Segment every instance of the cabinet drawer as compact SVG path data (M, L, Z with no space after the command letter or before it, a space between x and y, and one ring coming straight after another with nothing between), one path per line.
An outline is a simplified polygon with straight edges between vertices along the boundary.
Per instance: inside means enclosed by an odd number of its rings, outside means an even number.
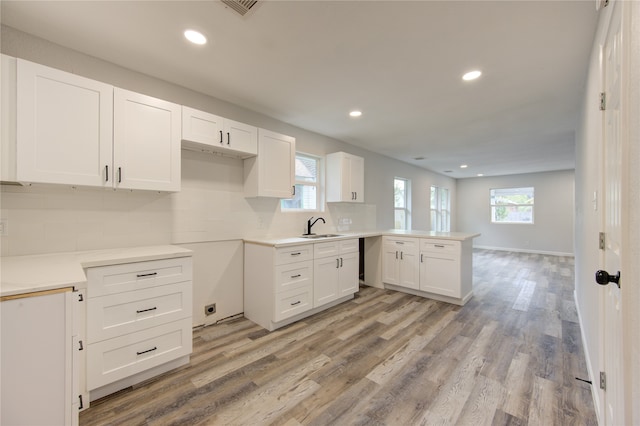
M87 386L89 390L96 389L108 384L191 353L192 349L192 330L191 317L178 321L162 325L139 332L87 345Z
M87 334L88 344L130 333L192 316L192 285L191 281L181 283L168 285L99 297L89 298L88 303Z
M283 265L276 266L276 293L299 287L310 286L312 285L313 270L313 261L307 261L303 262L299 262Z
M274 322L278 322L313 308L312 285L299 288L293 289L277 294L275 302Z
M313 244L303 244L305 245L300 245L280 248L276 249L276 265L280 265L295 262L305 261L313 259Z
M449 253L452 255L459 253L460 247L460 243L457 241L443 240L425 239L421 239L420 247L422 251L434 253Z
M341 240L340 243L340 253L343 254L348 253L355 252L359 251L359 239L355 238L357 239Z
M314 257L319 258L331 256L337 256L341 254L349 253L359 251L359 239L355 238L357 239L340 240L317 243L314 244Z
M181 258L167 259L91 268L87 269L87 276L89 284L88 293L88 298L136 290L192 280L192 257L181 257Z

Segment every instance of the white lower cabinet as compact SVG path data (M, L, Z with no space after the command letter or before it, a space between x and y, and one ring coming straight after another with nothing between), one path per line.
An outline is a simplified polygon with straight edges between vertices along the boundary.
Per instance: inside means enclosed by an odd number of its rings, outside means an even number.
M417 238L408 238L388 237L383 237L382 276L383 283L414 289L419 289L419 267L418 263L419 241Z
M358 243L358 239L349 239L318 243L314 244L314 307L318 307L336 300L346 295L352 294L358 291L358 286L359 282L358 277L359 263L358 252L359 248Z
M179 258L130 263L92 268L87 268L88 286L87 325L87 358L86 385L92 400L116 391L188 362L192 347L192 260L189 256Z
M245 242L244 293L244 317L271 331L291 323L353 297L358 290L358 239L316 243L310 243L278 248L273 246Z
M79 390L79 337L74 326L77 298L77 292L63 291L46 291L15 297L3 298L0 309L1 315L1 341L0 425L32 425L36 424L77 425L80 405Z

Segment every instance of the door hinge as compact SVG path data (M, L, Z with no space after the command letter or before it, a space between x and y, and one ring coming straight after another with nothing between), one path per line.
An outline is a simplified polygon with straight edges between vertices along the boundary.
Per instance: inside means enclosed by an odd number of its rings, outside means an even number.
M599 235L599 248L600 250L604 250L605 248L605 243L606 241L604 232L600 232Z
M600 372L600 389L605 390L606 390L606 373L604 372Z
M600 95L600 102L599 109L602 111L606 110L606 94L605 92L601 92Z

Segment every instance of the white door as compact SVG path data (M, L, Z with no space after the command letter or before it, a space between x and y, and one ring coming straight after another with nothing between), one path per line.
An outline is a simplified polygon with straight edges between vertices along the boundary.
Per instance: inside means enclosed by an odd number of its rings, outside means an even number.
M603 181L604 200L603 213L605 240L605 246L602 258L602 269L613 276L621 270L622 230L621 199L624 195L621 189L623 168L622 155L624 139L621 133L621 109L623 89L623 82L621 78L622 64L622 39L621 16L622 2L614 2L612 16L604 46L604 85L606 96L606 108L604 112L604 131L603 150L604 154ZM624 382L622 332L622 310L621 289L614 283L610 283L602 288L601 307L603 316L601 333L602 367L606 375L606 388L601 394L604 405L604 425L626 425L624 414ZM624 287L624 279L620 279L620 285Z
M359 290L359 252L343 253L340 258L339 295L340 297L355 293Z
M168 191L179 191L181 175L181 109L180 105L122 89L114 88L114 171L114 182L116 188Z
M339 297L339 266L340 268L339 258L335 257L328 257L314 260L314 290L313 295L314 299L313 308L318 307L335 300Z

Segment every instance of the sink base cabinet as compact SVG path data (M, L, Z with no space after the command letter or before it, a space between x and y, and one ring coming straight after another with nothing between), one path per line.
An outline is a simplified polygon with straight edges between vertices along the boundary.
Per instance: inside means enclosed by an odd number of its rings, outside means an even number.
M244 250L244 317L270 331L280 328L353 298L358 289L357 239L336 241L335 253L326 245L330 242L304 244L279 248L259 244L245 243ZM323 253L314 260L314 246L316 253ZM340 252L341 243L344 251Z

